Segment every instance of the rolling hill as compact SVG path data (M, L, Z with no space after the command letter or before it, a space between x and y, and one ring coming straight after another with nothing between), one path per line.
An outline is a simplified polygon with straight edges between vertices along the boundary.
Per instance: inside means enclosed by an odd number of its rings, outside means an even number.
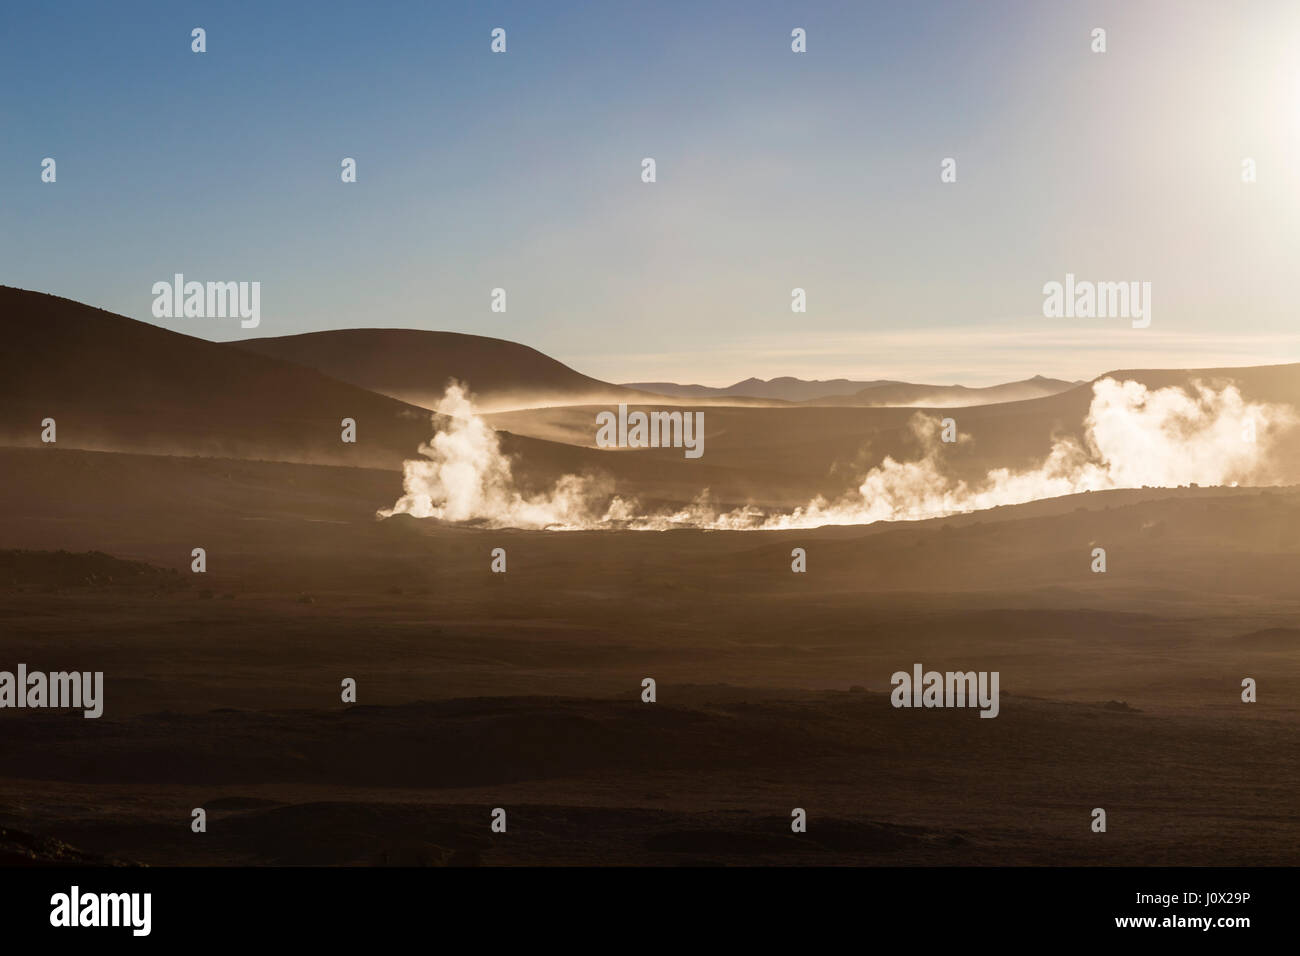
M51 451L69 449L353 466L398 471L434 433L429 411L241 344L210 343L57 297L0 287L0 318L10 346L0 358L0 444ZM687 461L679 449L595 449L595 416L607 403L506 411L488 416L512 462L514 484L524 492L547 489L566 474L608 477L617 494L636 497L649 507L687 504L707 488L720 509L752 504L765 509L791 509L818 495L837 497L858 486L862 475L885 458L912 461L922 452L910 428L915 408L784 404L767 407L704 404L705 456ZM1093 395L1089 385L1038 398L949 410L967 440L944 451L944 468L956 478L979 479L991 468L1020 468L1041 462L1058 436L1079 435ZM1158 387L1202 381L1237 385L1248 399L1300 406L1300 365L1208 370L1128 370L1110 374ZM589 381L528 348L498 343L505 353L527 356L528 361L489 369L488 387L479 387L477 364L443 370L488 394L540 394ZM1300 480L1300 442L1290 441L1277 448L1279 480ZM336 366L338 373L363 380L384 374L378 351L360 358L361 374ZM49 416L58 422L58 444L41 445L41 421ZM367 503L368 508L388 507L400 491L400 478L386 481L392 492ZM356 420L358 442L348 445L339 439L342 418ZM365 330L368 338L392 345L387 330ZM416 341L434 342L437 333L416 333ZM399 362L393 382L412 369ZM331 341L345 341L343 333L320 333Z
M505 340L461 333L402 329L350 329L244 340L235 344L245 351L310 367L334 378L424 408L434 409L451 379L470 383L476 406L486 410L565 404L653 400L651 396L586 376L532 348Z

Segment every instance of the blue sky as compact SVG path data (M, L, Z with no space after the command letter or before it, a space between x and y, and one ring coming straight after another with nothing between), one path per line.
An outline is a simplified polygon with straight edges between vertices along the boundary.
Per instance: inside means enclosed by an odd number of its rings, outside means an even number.
M1300 5L1286 0L1115 3L967 2L938 3L161 3L8 5L0 41L0 283L55 293L216 341L246 336L236 320L151 318L152 284L182 271L188 279L261 281L263 336L363 325L446 329L520 340L604 380L672 380L724 384L746 376L889 377L981 384L1037 373L1086 378L1111 368L1300 361L1295 277L1300 256ZM1125 320L1044 319L1041 286L1069 272L1091 280L1152 282L1152 328L1133 331ZM790 289L807 289L808 313L790 313ZM939 162L956 157L958 182L939 183ZM340 182L342 157L358 160L358 183ZM492 28L507 29L508 53L489 52ZM808 53L789 51L794 26L808 30ZM191 53L190 30L206 28L208 53ZM489 311L492 288L507 289L507 313ZM1242 158L1256 159L1259 182L1241 183ZM1107 29L1107 53L1090 51L1090 30ZM56 158L58 182L41 183L40 161ZM644 156L656 158L658 182L640 182Z

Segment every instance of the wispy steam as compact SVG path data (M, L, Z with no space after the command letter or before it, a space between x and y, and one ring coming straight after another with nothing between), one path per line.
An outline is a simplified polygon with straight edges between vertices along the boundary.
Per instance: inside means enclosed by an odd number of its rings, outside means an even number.
M430 442L418 448L425 459L404 461L404 495L389 509L379 515L408 514L419 518L431 517L453 522L474 522L493 527L547 528L573 530L600 525L592 516L592 503L599 497L609 497L605 481L565 474L548 493L527 498L514 487L511 460L501 451L497 434L475 411L463 384L451 382L432 419L437 430Z
M1235 386L1149 389L1139 382L1105 379L1095 383L1082 439L1058 437L1042 462L1029 470L995 469L973 483L946 475L938 420L919 412L910 423L923 451L919 459L903 462L888 457L865 473L857 488L834 500L819 497L789 513L769 513L753 506L723 512L713 506L705 489L691 504L675 512L645 513L634 499L615 496L610 480L569 474L558 480L550 491L527 498L515 488L509 459L501 452L496 432L476 415L463 387L452 384L433 417L437 432L420 450L425 459L405 462L403 497L380 515L406 514L488 526L569 530L617 528L652 530L686 527L735 530L789 529L927 518L1089 491L1147 486L1220 485L1273 482L1267 471L1268 451L1280 431L1296 423L1291 407L1246 401Z

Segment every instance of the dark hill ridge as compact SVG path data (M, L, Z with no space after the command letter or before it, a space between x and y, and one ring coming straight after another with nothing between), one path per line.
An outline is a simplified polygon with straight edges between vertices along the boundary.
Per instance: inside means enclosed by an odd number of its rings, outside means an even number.
M75 449L153 455L255 460L399 470L433 434L430 411L336 379L296 363L257 354L236 344L209 342L52 295L0 286L0 321L8 347L0 353L0 446L40 449L56 453ZM726 489L738 499L761 492L764 478L701 462L687 462L675 448L650 455L623 455L502 432L501 450L516 458L515 479L526 493L545 489L564 474L608 474L620 484L654 499L690 500L704 487ZM784 497L803 498L807 489L779 477L772 482ZM47 417L57 420L57 443L41 443L41 421ZM341 419L357 421L357 443L341 442ZM401 492L396 480L384 499L369 502L374 507L388 506ZM179 483L158 488L159 493L186 494Z
M0 443L23 446L40 445L40 422L47 417L57 420L58 447L400 467L401 456L413 451L430 433L427 411L336 380L313 369L179 333L55 296L0 286L0 320L8 346L0 354ZM340 441L340 420L354 417L367 440L351 446Z
M544 405L647 400L649 396L586 376L532 348L500 339L462 333L385 328L336 330L245 340L233 344L252 353L289 361L315 369L337 379L425 408L435 408L450 380L457 379L471 383L476 405L487 410Z

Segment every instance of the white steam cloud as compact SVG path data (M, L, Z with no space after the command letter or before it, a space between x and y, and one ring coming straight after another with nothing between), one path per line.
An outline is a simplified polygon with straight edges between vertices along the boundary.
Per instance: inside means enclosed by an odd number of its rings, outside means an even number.
M514 487L510 460L501 452L496 432L475 414L464 387L453 383L435 412L436 435L418 450L425 458L404 462L404 495L380 516L404 514L486 526L560 530L610 529L653 530L688 527L722 530L775 530L928 518L1083 492L1147 486L1170 487L1192 483L1205 486L1271 482L1266 467L1269 450L1279 431L1296 423L1290 407L1246 401L1234 385L1215 388L1197 382L1187 391L1174 387L1151 390L1141 383L1107 378L1095 383L1082 441L1069 437L1057 438L1043 462L1027 470L992 469L979 481L969 482L945 475L938 420L918 412L910 424L924 451L918 460L903 462L887 457L863 476L858 487L835 500L818 497L789 513L769 513L753 506L722 512L711 504L707 489L681 510L645 514L634 499L615 496L610 480L566 474L549 491L526 497Z
M592 502L606 491L607 482L565 474L548 493L526 498L515 488L510 459L501 452L497 432L476 414L465 387L452 381L435 412L433 422L440 429L418 450L426 459L404 461L404 495L389 509L379 515L407 514L422 518L431 517L452 522L471 522L493 527L547 528L570 530L596 526L591 515Z

